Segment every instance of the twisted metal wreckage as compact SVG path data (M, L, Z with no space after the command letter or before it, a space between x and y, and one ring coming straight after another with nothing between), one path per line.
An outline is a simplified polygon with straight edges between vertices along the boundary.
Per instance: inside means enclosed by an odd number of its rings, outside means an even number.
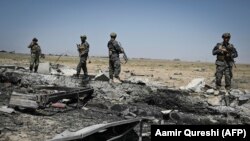
M37 110L45 108L49 104L57 102L64 99L77 100L78 105L80 97L85 98L90 96L94 93L94 89L90 86L76 87L49 86L44 86L34 85L33 88L37 91L41 91L41 93L29 93L29 94L17 92L12 92L9 102L9 107L13 107L26 108ZM142 128L144 119L140 118L134 118L136 119L125 120L103 124L98 124L87 127L77 131L73 132L66 130L60 134L57 135L49 141L63 141L80 140L91 141L95 140L102 141L125 140L133 140L128 136L139 123L139 137L133 139L142 141ZM1 82L16 84L21 84L21 79L17 77L10 76L6 76L1 74L0 79L1 77ZM52 93L42 93L42 91L52 91ZM12 66L11 69L15 69Z
M68 131L63 132L55 136L58 133L53 132L53 135L48 137L48 139L55 140L118 140L122 139L127 140L131 140L131 131L138 131L137 125L139 125L139 131L142 131L142 122L145 122L143 131L145 128L149 129L151 123L147 121L144 117L153 117L151 121L155 124L249 124L250 106L250 94L236 91L231 91L228 96L229 100L224 102L224 95L220 94L216 95L212 95L201 89L198 93L182 90L176 90L158 86L149 86L145 83L142 85L139 80L135 86L135 83L125 83L113 86L107 82L101 81L90 81L90 86L83 86L79 85L80 80L73 79L67 76L47 75L39 74L33 74L23 71L14 71L10 65L7 71L1 71L0 76L1 83L11 83L16 87L10 96L9 106L16 107L24 107L39 110L44 110L52 103L65 99L69 99L78 105L80 101L79 99L84 99L94 94L97 101L92 101L92 103L98 102L102 105L99 111L106 109L107 110L117 111L121 118L109 120L110 123L94 122L93 124L83 125L80 127L87 127L83 129L79 128L76 132ZM25 92L31 88L31 91L24 93L20 91L15 91L21 88L25 88ZM122 120L131 113L132 115L129 120ZM141 139L141 136L133 138L136 139ZM113 118L116 114L111 114ZM120 100L122 97L122 104Z

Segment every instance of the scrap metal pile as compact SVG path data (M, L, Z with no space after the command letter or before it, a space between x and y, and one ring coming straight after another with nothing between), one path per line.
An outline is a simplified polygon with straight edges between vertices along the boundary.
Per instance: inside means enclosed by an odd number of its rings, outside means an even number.
M74 88L64 87L44 86L35 86L37 87L36 90L39 90L39 94L35 94L31 93L27 94L23 94L15 92L12 93L9 103L9 106L17 106L25 108L30 108L34 109L41 108L45 108L48 104L57 102L64 99L71 100L79 100L80 96L82 98L93 95L94 89L89 87ZM48 90L52 90L57 92L52 93L48 93Z
M34 73L30 73L23 69L18 69L14 68L4 68L0 69L0 87L1 91L0 96L0 139L7 140L13 140L17 139L22 140L73 140L77 139L96 140L101 140L100 138L107 140L117 140L121 139L128 140L137 139L146 140L150 140L150 124L250 124L250 100L249 92L242 92L239 90L233 90L226 96L222 92L216 93L214 89L205 84L203 79L196 79L186 86L181 89L171 89L161 85L156 85L147 79L144 80L134 75L124 83L120 84L112 84L108 83L105 73L95 75L95 79L83 84L81 79L75 79L70 76L49 74ZM47 111L57 111L53 114L43 114ZM229 100L225 101L225 96ZM142 128L141 122L144 123Z

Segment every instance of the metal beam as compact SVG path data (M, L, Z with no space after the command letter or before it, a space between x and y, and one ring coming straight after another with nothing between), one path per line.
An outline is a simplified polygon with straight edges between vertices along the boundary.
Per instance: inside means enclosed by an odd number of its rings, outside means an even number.
M36 109L40 107L42 107L50 103L51 102L56 102L63 99L76 99L80 97L85 97L94 93L94 89L90 87L81 87L77 88L61 87L46 86L44 87L40 87L36 89L40 89L59 90L60 92L49 94L24 94L13 92L10 99L9 104L11 106L20 106L20 107Z
M65 141L82 140L86 141L95 140L100 140L101 137L101 141L110 141L118 139L126 135L130 131L137 125L142 122L143 122L143 119L139 118L135 118L137 119L124 120L110 123L104 124L98 124L87 127L82 129L75 132L71 132L67 130L60 134L57 135L52 139L48 141Z

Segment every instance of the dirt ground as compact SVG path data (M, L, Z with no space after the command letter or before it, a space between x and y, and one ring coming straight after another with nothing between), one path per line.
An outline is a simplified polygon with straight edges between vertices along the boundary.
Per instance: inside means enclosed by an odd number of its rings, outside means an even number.
M132 73L136 75L144 75L150 77L152 80L162 82L167 86L171 88L179 88L180 86L184 86L188 84L192 79L201 77L205 78L206 83L211 84L214 79L215 67L214 63L200 62L190 62L180 61L164 60L150 59L146 59L140 58L142 59L130 59L127 64L122 64L121 78L125 78ZM244 89L250 90L250 64L235 64L238 66L232 70L234 75L232 84L234 88L239 88L237 89L246 90ZM0 64L14 64L18 66L24 66L29 67L29 54L18 54L0 53ZM45 59L41 59L41 62L48 62L60 64L68 66L72 68L76 68L80 57L74 56L61 56L59 59L59 56L52 56L46 55ZM88 63L88 70L90 74L96 74L100 70L104 70L102 71L108 70L108 58L102 57L90 57L91 63Z

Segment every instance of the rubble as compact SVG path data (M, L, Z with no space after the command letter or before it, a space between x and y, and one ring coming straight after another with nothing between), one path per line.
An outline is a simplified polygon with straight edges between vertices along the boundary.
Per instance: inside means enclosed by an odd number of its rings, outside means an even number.
M51 104L52 107L59 108L65 108L66 106L66 104L60 103L59 102Z
M246 94L250 94L250 91L248 90L244 90L245 95Z
M130 83L149 86L155 87L153 86L158 87L165 87L167 86L163 83L158 81L154 81L149 78L150 77L140 76L132 76L128 77L125 81L126 83Z
M130 119L135 118L138 116L134 113L129 111L131 110L128 108L127 109L121 112L122 116L126 119Z
M39 66L37 72L43 74L50 74L51 69L50 64L49 62L44 62L46 63L39 63Z
M205 92L209 94L214 94L215 90L214 92L214 89L209 89Z
M142 119L132 119L130 120L125 120L116 122L99 124L94 125L87 127L84 128L75 132L72 132L67 130L62 133L57 135L52 139L50 141L69 140L78 140L80 139L85 141L98 140L102 141L111 140L118 140L116 139L127 141L136 141L140 138L141 141L142 133L139 133L140 137L138 136L131 137L127 136L126 138L126 135L130 134L128 133L134 129L137 124L142 124Z
M37 109L39 106L39 104L38 104L36 99L38 98L34 95L30 94L22 94L15 92L13 92L10 99L9 104L9 106L14 106L12 107L19 106L26 108L30 108Z
M3 83L8 83L16 85L21 83L21 79L17 77L10 75L12 74L8 74L4 73L6 74L0 74L0 82Z
M108 74L104 73L101 71L95 76L94 80L97 81L109 81L109 79Z
M14 109L10 108L9 108L6 106L1 106L0 108L0 112L2 112L9 113L9 114L14 112Z
M73 76L76 72L76 70L74 69L69 68L64 66L65 67L59 68L59 69L62 74L62 75L69 76Z
M70 99L62 99L62 103L69 103L70 101Z
M128 108L124 105L120 104L116 104L114 105L109 109L116 111L121 112L127 109Z
M163 111L160 112L165 115L169 114L172 110L165 110Z
M239 98L239 101L244 101L250 99L250 94L243 94L245 95L241 95Z
M12 93L9 103L10 106L17 106L27 108L31 108L36 109L40 107L43 107L51 102L56 102L63 99L76 99L82 97L86 97L92 94L94 90L92 89L94 88L86 87L77 88L63 87L44 86L40 86L35 89L39 90L43 90L45 89L54 91L54 93L50 93L48 94L39 92L39 94L23 94L15 92ZM52 104L52 106L61 108L66 107L62 104L56 103L57 104ZM60 90L62 91L57 91Z
M217 106L221 105L221 103L222 97L220 96L212 96L208 97L207 101L209 105L213 106Z
M233 93L228 96L229 99L228 104L225 104L224 95L207 95L207 92L212 93L211 91L218 92L212 89L203 88L204 84L204 79L197 79L195 85L189 85L191 89L185 90L170 89L157 85L149 79L146 81L128 81L125 77L125 82L121 84L111 84L106 81L89 81L88 84L82 83L82 80L63 75L49 75L29 73L18 70L7 70L1 74L4 76L11 76L10 80L15 79L21 80L19 85L10 85L8 88L4 87L5 81L0 87L2 89L0 97L0 106L7 104L10 98L10 106L18 106L13 100L17 99L33 101L35 103L27 103L34 106L36 113L27 109L20 108L14 116L7 113L1 114L0 127L3 127L2 134L2 139L13 139L18 136L20 140L24 140L28 138L32 140L48 140L53 138L59 133L63 133L66 129L73 135L84 128L93 125L104 124L103 121L109 123L122 121L125 119L133 120L139 118L145 118L150 119L144 123L143 133L149 133L151 123L160 124L250 124L250 102L248 102L248 94L241 94L237 98ZM74 90L79 90L84 87L89 88L94 91L90 96L82 99L78 99L78 93ZM58 106L52 107L53 103L59 104L59 106L65 108L57 108ZM14 131L6 131L5 128L10 128ZM132 130L138 132L138 126ZM98 130L98 132L105 133L105 130ZM197 89L201 92L194 93ZM234 93L240 93L237 89Z
M205 83L205 88L208 89L217 89L215 87L214 80L212 80L213 82L212 81L213 84L212 85L206 84Z
M241 95L245 93L238 89L234 89L229 92L236 93L237 93Z
M51 70L50 69L50 74L55 75L60 75L69 76L73 76L76 72L76 70L68 67L66 66L65 66L58 64L50 64Z
M143 85L147 85L145 84L149 83L149 79L145 77L136 76L132 76L130 77L126 80L132 83Z
M0 69L16 69L16 66L12 65L0 65Z
M163 110L165 111L161 111L162 115L163 115L163 119L168 120L169 120L170 116L170 113L174 110Z
M82 109L86 111L90 109L86 107L82 107Z
M244 92L243 92L238 89L233 89L228 93L231 95L235 95L233 96L239 97L239 96L244 94Z
M203 78L195 78L197 79L193 79L187 86L179 88L182 90L186 90L196 92L202 92L203 87L204 89L205 83L205 79Z
M214 95L219 95L220 93L220 91L216 90L214 91Z

